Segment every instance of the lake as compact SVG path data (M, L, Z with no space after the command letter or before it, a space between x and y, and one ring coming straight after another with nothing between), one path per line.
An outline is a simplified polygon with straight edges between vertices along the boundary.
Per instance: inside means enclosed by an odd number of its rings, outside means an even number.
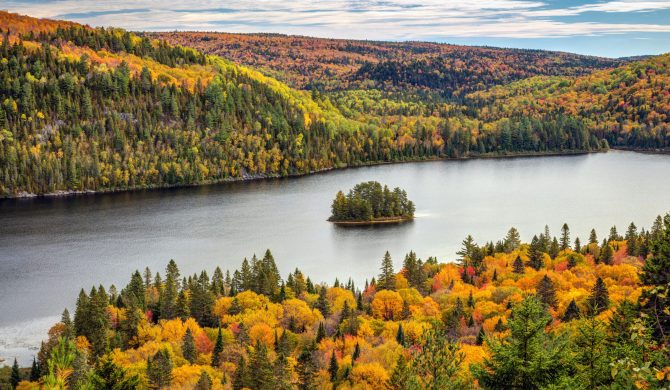
M201 187L55 198L0 200L0 358L10 359L17 355L25 365L32 360L40 341L66 306L74 313L74 303L80 287L89 290L93 284L125 286L134 270L148 267L163 274L166 263L173 257L184 275L206 269L211 273L216 266L233 271L245 258L271 249L283 276L297 267L317 282L353 277L358 286L377 273L384 251L389 250L398 269L406 252L414 249L420 257L437 256L440 261L453 261L464 237L470 232L478 242L501 239L512 225L518 228L524 241L543 230L546 223L557 236L564 221L570 225L572 236L586 241L590 228L596 228L601 239L615 223L622 234L632 220L640 227L649 227L656 215L670 211L670 157L618 151L601 154L528 158L439 161L375 166L335 171L306 177L225 184ZM417 207L415 222L398 225L357 228L337 227L327 221L331 202L337 190L347 190L359 182L373 180L404 188Z

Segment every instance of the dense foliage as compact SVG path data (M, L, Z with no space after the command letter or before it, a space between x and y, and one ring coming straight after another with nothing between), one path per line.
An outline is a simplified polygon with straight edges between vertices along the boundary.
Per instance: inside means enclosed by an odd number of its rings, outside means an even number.
M185 277L171 260L163 274L136 271L123 289L95 287L88 293L81 290L73 320L67 310L50 332L30 373L16 370L17 388L126 389L138 388L257 389L368 388L373 389L566 388L663 389L670 385L670 367L667 313L667 270L670 242L670 215L658 218L648 232L631 224L623 238L614 227L600 243L594 230L582 246L578 238L572 242L568 225L562 226L560 237L552 237L547 228L526 245L513 227L502 240L479 245L469 236L464 240L457 263L439 264L434 257L423 261L410 251L396 273L390 253L384 256L379 274L358 288L353 281L316 284L297 269L283 279L269 250L260 258L244 259L240 268L230 273L217 267L211 276L206 271Z
M391 190L385 185L383 187L379 182L371 181L358 184L345 196L343 192L339 191L336 195L331 208L332 210L329 220L334 222L355 221L378 221L398 219L409 219L413 218L415 209L413 202L408 199L405 191L397 187Z
M527 120L487 123L472 117L468 107L444 101L444 94L425 88L408 87L405 81L397 88L368 89L370 83L360 80L352 84L362 89L334 89L338 92L300 91L291 88L266 75L195 50L144 37L118 29L95 29L66 22L44 21L2 12L2 44L0 54L0 197L63 191L99 191L195 184L260 177L303 174L321 170L369 163L434 158L599 150L605 146L575 114L551 113ZM467 81L487 86L535 74L580 74L589 69L612 65L612 61L562 54L494 49L471 49L442 45L416 44L427 51L467 52L472 61L480 54L483 62L474 76L455 76L461 92L481 89L463 86ZM412 45L388 45L390 54L412 49ZM304 66L302 72L312 80L318 77L312 66ZM466 69L452 53L449 68ZM504 71L507 62L521 65L513 72ZM494 76L478 77L499 63ZM361 52L349 43L349 53Z

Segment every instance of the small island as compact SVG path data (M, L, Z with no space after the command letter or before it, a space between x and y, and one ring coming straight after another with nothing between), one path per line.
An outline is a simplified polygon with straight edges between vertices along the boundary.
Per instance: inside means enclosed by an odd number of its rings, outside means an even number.
M413 220L415 209L413 202L408 199L406 191L397 187L392 190L376 181L371 181L358 184L345 195L341 190L337 193L332 205L332 212L329 221L339 225L353 226L358 225L391 224L395 224Z

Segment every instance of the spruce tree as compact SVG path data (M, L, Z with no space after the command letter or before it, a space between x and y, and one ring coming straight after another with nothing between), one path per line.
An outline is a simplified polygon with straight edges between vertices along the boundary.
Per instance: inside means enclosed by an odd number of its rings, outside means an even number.
M570 232L567 223L564 223L561 230L561 234L560 247L561 250L565 250L569 248L570 246Z
M424 389L436 390L461 388L462 384L458 375L464 356L458 350L458 345L450 341L447 335L438 330L429 330L424 333L421 348L414 356L412 364L412 369Z
M520 238L520 234L516 228L512 227L508 232L504 240L504 250L506 253L510 253L515 250L519 247L521 243Z
M403 390L408 389L408 384L412 375L411 370L403 353L399 353L398 357L389 382L392 389L395 390Z
M598 262L601 263L608 265L611 265L613 261L614 250L613 250L612 246L607 243L606 242L602 248L601 248L599 257Z
M380 290L384 289L387 290L395 290L395 284L396 280L392 260L390 254L387 250L382 261L381 272L378 278L377 284Z
M567 307L562 318L563 322L568 322L579 318L581 314L579 308L576 303L574 299L573 298Z
M184 358L191 364L195 363L197 356L197 352L193 336L189 327L187 329L182 340L182 353Z
M165 349L160 349L154 356L149 358L147 362L147 376L152 387L159 389L169 387L172 380L172 374L173 364L169 352Z
M331 308L330 303L327 298L327 286L322 286L319 291L319 297L317 298L316 307L321 313L324 317L328 317L331 313Z
M477 335L476 341L476 345L480 345L479 346L483 345L484 342L486 338L486 335L483 326L482 327L481 326Z
M524 274L525 272L523 261L520 257L521 256L517 256L513 264L513 272L519 274Z
M207 373L207 372L203 370L200 376L198 381L195 386L195 390L211 390L213 385L212 382L211 378Z
M220 366L221 362L221 356L224 347L223 343L222 330L220 326L219 326L216 340L214 348L212 353L211 366L216 367Z
M396 339L397 343L401 346L404 346L405 344L405 339L402 323L400 323L396 335Z
M35 382L39 380L40 376L40 371L39 366L35 358L33 358L33 362L32 364L29 378L31 382Z
M597 314L602 312L608 309L610 304L608 291L606 286L602 278L598 277L588 300L590 313Z
M354 362L359 358L360 354L360 346L358 342L357 342L354 347L354 350L352 354L352 362Z
M315 388L314 380L317 370L317 366L313 354L313 346L306 346L302 351L298 357L297 362L296 370L298 374L299 382L298 388L301 390L311 390Z
M576 356L575 357L578 375L578 379L587 389L597 389L607 384L611 377L610 357L608 356L607 345L607 336L604 325L594 317L590 317L582 320L577 327L577 334L574 340Z
M11 371L10 378L10 384L14 390L15 389L21 381L21 375L19 369L18 363L16 358L14 358L14 360Z
M514 307L513 313L508 323L511 333L502 340L491 338L486 340L491 352L490 358L485 359L483 364L473 365L471 369L474 376L484 388L503 388L536 389L552 383L556 383L571 371L565 341L545 332L545 328L551 319L545 306L536 298L531 296L526 298Z
M553 283L549 277L545 274L538 284L536 289L537 295L539 300L549 307L555 307L558 302L556 295L556 290Z
M644 291L640 298L640 303L642 311L650 318L653 324L654 334L657 338L663 335L667 338L670 333L670 316L667 309L670 305L670 214L666 214L662 221L662 225L658 228L655 223L656 231L652 233L652 237L650 248L651 255L646 260L641 273L640 278L643 283L650 288Z
M246 363L244 356L240 356L234 376L232 386L234 390L240 390L251 387L251 374L248 369Z
M328 371L330 375L330 380L331 382L335 382L337 380L337 376L339 368L336 356L335 355L335 351L333 350L331 354Z
M592 229L590 233L589 240L589 244L597 244L598 242L597 235L595 229Z
M627 242L627 254L630 256L638 256L638 237L637 228L635 224L631 222L626 233L626 237L625 238Z
M250 370L252 374L251 388L261 390L273 390L274 388L273 368L268 356L267 346L258 340L254 348L250 363Z

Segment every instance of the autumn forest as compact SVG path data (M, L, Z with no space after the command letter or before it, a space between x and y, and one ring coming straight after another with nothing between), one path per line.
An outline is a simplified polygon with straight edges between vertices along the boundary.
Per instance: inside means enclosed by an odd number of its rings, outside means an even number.
M0 253L0 272L7 275L49 274L62 264L49 267L27 261L29 250L42 249L35 258L55 257L41 238L49 234L74 255L79 244L58 229L67 223L87 245L84 274L106 262L124 272L137 268L122 285L110 284L112 276L80 291L44 336L29 366L0 357L0 389L40 390L223 389L339 389L408 390L479 389L670 389L670 214L660 215L644 228L636 223L579 238L565 222L557 233L547 226L526 241L514 226L500 240L477 242L477 226L498 219L498 201L518 194L572 191L565 204L554 205L562 220L567 202L595 190L614 220L618 210L608 204L613 186L627 186L626 178L593 180L593 189L566 182L519 183L516 171L495 171L507 188L486 189L483 178L450 164L453 193L430 183L444 179L432 171L405 171L405 177L419 176L421 186L402 188L352 176L339 180L316 230L324 241L312 242L289 228L276 236L256 226L282 224L282 219L317 215L300 197L320 196L326 191L313 182L299 188L276 184L315 178L287 179L333 170L322 183L331 191L337 173L378 168L383 164L443 160L414 165L496 162L505 157L576 156L566 158L670 153L670 55L607 58L553 51L418 42L363 41L269 34L241 34L210 32L133 32L113 27L97 27L0 11L0 203ZM183 236L197 236L203 247L227 234L249 254L234 268L215 259L200 264L178 254L157 270L131 260L114 263L94 235L113 243L115 252L129 243L113 233L124 229L155 248ZM465 203L475 197L486 206L457 237L461 248L453 258L381 251L375 259L364 258L353 238L369 246L408 241L419 252L415 224L450 218L413 202L410 197L438 199L459 221L470 219ZM326 281L301 271L307 265L289 257L290 267L275 259L272 247L254 255L251 242L259 237L277 242L323 252L334 247L333 254L379 264L377 273L360 279L345 265ZM187 206L197 210L186 229L168 226L182 205L173 191L215 188L238 182L226 192L194 193ZM632 209L652 200L641 185L624 206ZM75 203L48 203L77 193L90 201L75 215ZM518 212L546 222L529 199ZM244 225L254 230L241 239L222 227ZM23 223L34 206L39 229ZM138 223L130 214L149 215L153 225ZM64 267L68 285L83 280ZM270 190L287 192L280 202L267 195ZM8 337L0 332L0 350L7 351ZM277 218L255 218L267 209ZM212 266L190 275L195 264ZM114 202L117 195L128 196L127 203ZM228 207L234 217L214 211ZM79 217L61 219L63 210ZM581 159L575 174L590 161ZM133 191L150 195L132 199Z

